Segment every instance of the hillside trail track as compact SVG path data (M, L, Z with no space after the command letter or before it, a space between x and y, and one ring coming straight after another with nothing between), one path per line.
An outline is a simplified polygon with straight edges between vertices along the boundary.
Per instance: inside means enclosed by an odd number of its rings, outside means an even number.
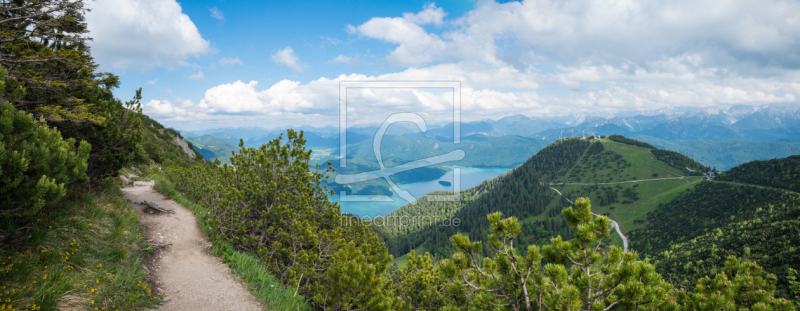
M610 221L623 242L623 250L624 252L628 252L628 238L622 233L619 225L617 221L611 220L609 217L609 221ZM563 196L561 192L555 188L551 187L548 187L551 189L555 191L561 196L565 199L572 204L574 204L574 202ZM591 214L597 217L601 216L594 213Z
M602 183L598 182L592 183L567 183L563 182L557 183L553 183L550 185L610 185L630 183L634 183L654 181L669 180L682 180L692 178L699 178L703 176L677 176L679 177L658 178L650 179L632 180L616 182L606 182Z
M174 201L157 192L153 187L154 181L136 181L133 185L123 188L125 198L131 201L130 205L146 229L148 243L168 246L158 249L145 264L154 283L152 287L155 294L161 294L165 296L159 310L264 310L257 300L219 258L210 255L211 244L204 237L197 224L193 213ZM147 207L136 202L151 201L166 209L174 210L175 214L158 213L150 214Z
M790 190L786 189L767 186L758 185L754 184L750 184L735 182L726 181L712 180L714 182L731 184L736 185L747 186L759 188L769 189L800 195L800 193Z

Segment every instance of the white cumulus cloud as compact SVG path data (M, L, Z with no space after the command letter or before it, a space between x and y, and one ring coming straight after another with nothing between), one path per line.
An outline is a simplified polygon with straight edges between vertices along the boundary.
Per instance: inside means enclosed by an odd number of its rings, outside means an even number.
M234 113L263 111L265 106L259 96L255 89L258 83L257 81L252 81L245 83L238 81L232 83L224 84L216 86L206 91L204 97L199 104L200 108L208 109L212 112L217 112Z
M94 40L90 43L93 55L101 66L107 66L117 69L130 69L145 70L164 65L169 66L185 61L189 57L202 55L211 52L210 43L202 37L195 25L187 15L183 13L180 5L174 0L104 0L102 1L90 1L88 5L91 10L86 16L89 31Z
M415 14L413 13L404 13L403 18L413 23L422 25L427 24L433 24L440 25L444 23L443 19L447 15L442 8L437 8L433 2L429 4L424 6L423 10Z
M396 44L399 46L386 58L390 63L398 65L407 65L426 64L436 60L443 53L447 46L438 35L429 33L422 27L413 21L406 18L373 18L365 23L355 28L358 33L364 36Z
M224 15L221 11L221 10L216 7L213 7L209 9L211 16L211 17L216 19L222 21L225 19Z
M287 47L281 50L280 50L271 56L272 60L277 63L285 65L293 69L298 72L303 70L306 65L301 62L299 58L295 55L293 50L291 47Z
M190 80L205 80L204 73L203 74L202 70L198 70L198 72L197 73L192 75L187 78Z
M333 59L332 62L342 63L343 64L347 64L351 63L354 59L355 58L343 55L340 54Z
M396 44L395 49L385 58L393 64L416 65L439 62L477 61L490 64L519 62L526 65L536 65L529 58L531 53L514 53L515 48L545 57L537 61L561 62L570 65L586 62L619 64L631 61L642 66L646 62L688 54L706 55L706 61L748 63L797 67L800 62L800 2L779 0L739 0L735 1L715 0L705 1L679 0L666 2L637 0L612 2L601 0L576 1L539 0L501 3L490 1L479 1L476 8L451 23L455 28L439 33L429 32L418 25L426 23L442 23L443 12L430 4L415 14L407 13L400 17L375 17L358 26L349 28L351 32L370 38Z
M606 115L623 111L686 107L720 107L728 105L797 104L800 91L800 3L780 0L641 1L637 0L611 2L600 0L569 2L550 0L528 0L519 2L478 1L475 9L458 18L445 20L446 12L430 3L417 12L387 17L374 17L357 26L347 25L343 32L359 35L360 40L378 40L394 45L382 58L386 63L406 67L398 71L374 75L356 74L323 77L309 82L282 80L268 85L238 81L216 86L208 90L197 105L174 106L197 115L255 119L318 125L338 123L339 81L460 81L463 121L494 118L520 113L531 116L540 115L590 114ZM402 111L422 113L428 121L443 122L452 119L451 94L431 89L360 89L347 91L349 120L353 122L381 122L388 114ZM272 55L273 61L300 72L307 67L289 46ZM353 51L351 56L332 54L329 63L353 64L363 56L374 57L370 51ZM151 108L168 114L171 106L154 102ZM181 110L171 110L176 119Z

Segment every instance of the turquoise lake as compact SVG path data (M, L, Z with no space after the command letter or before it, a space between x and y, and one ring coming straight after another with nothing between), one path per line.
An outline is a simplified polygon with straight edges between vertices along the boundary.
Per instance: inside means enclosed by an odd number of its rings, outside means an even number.
M373 217L386 215L396 210L402 206L411 203L394 194L388 201L382 201L374 200L361 202L345 201L340 201L340 194L330 197L331 201L339 203L341 212L357 215L361 217L366 216ZM437 180L404 184L398 184L399 188L410 193L417 198L433 191L453 191L454 176L452 168L448 168L447 173ZM460 167L460 181L462 190L470 188L478 185L485 180L496 177L501 174L508 172L511 168L482 168ZM448 186L442 185L439 181L450 182Z

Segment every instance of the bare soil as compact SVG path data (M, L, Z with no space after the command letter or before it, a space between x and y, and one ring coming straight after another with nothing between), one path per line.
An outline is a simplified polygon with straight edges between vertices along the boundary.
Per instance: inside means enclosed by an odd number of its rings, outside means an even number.
M263 310L262 306L241 282L219 258L210 255L211 244L205 239L196 222L195 216L181 205L159 193L153 187L154 181L136 181L133 185L123 189L126 198L132 202L131 207L146 228L148 243L160 245L157 250L146 265L153 283L154 294L162 294L166 296L158 310ZM176 211L172 214L164 213L153 213L152 209L137 203L146 200L154 202L163 208Z

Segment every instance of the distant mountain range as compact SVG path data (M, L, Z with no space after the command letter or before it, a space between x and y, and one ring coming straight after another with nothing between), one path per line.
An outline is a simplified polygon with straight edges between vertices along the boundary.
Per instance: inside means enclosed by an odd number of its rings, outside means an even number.
M674 108L650 111L646 110L620 113L613 115L574 115L555 117L529 117L517 114L496 120L489 119L460 123L460 134L462 138L482 139L507 136L519 138L503 140L520 147L520 141L535 140L548 142L567 137L616 134L640 137L643 141L657 140L659 147L680 147L682 153L699 155L691 146L708 145L735 145L741 142L765 142L761 144L744 144L750 147L738 148L738 156L716 158L698 156L706 164L724 169L752 160L788 156L797 151L795 144L788 147L775 145L767 142L800 142L800 106L763 106L759 107L739 105L716 109L692 108ZM231 151L238 149L239 138L243 140L246 146L255 147L274 139L286 129L278 128L244 127L240 128L216 128L198 131L182 131L182 135L190 142L208 159L219 158L225 162ZM427 131L422 132L409 122L390 125L386 133L387 137L415 137L425 145L432 146L454 140L454 124L429 125ZM300 126L293 129L304 131L308 148L320 151L319 157L334 159L337 154L340 143L338 127L332 126L320 127ZM362 124L349 127L347 131L347 145L360 150L371 150L372 139L381 124ZM411 146L413 141L406 139L392 139L384 138L384 145L399 144L406 147L389 148L393 151L389 156L399 159L413 159L422 156L417 147ZM518 164L521 159L505 156L510 162L492 161L494 165L508 166ZM483 152L501 151L510 152L523 149L504 149L499 142ZM769 146L766 150L774 150L775 154L758 149L757 155L747 156L748 148ZM667 144L663 142L691 141L701 139L702 143L679 143ZM438 153L433 149L422 153ZM481 157L491 157L491 154L481 154ZM474 163L478 165L490 165L487 163Z
M759 107L738 105L719 109L677 108L649 111L626 112L615 115L600 116L596 115L575 115L555 117L529 117L518 114L495 120L488 119L461 123L460 132L461 137L476 134L491 136L514 135L552 141L560 137L619 134L645 135L666 140L683 139L774 141L800 141L800 105L780 107L776 106L763 106ZM275 137L285 129L279 128L242 127L244 128L216 128L198 131L182 131L184 137L191 138L208 134L215 136L220 133L244 139L246 144L255 145ZM453 124L429 125L427 132L420 132L415 126L403 123L390 126L387 135L437 137L453 138ZM309 137L309 141L314 139L327 140L338 139L339 127L331 126L322 127L300 126L293 129L313 133L317 136ZM377 131L381 124L364 124L349 127L347 132L372 137ZM360 136L354 140L360 141L365 138ZM319 145L331 145L328 141Z
M616 116L608 118L596 117L575 117L573 121L561 123L553 119L533 119L519 115L494 121L490 120L462 124L462 135L468 135L472 132L481 132L487 135L519 135L545 140L553 140L562 137L617 134L626 135L644 135L667 140L691 140L695 139L714 140L781 141L800 141L800 106L784 107L749 107L735 106L724 110L715 110L709 109L693 111L689 110L651 115L638 115L626 117ZM523 134L528 129L544 129L532 134Z

